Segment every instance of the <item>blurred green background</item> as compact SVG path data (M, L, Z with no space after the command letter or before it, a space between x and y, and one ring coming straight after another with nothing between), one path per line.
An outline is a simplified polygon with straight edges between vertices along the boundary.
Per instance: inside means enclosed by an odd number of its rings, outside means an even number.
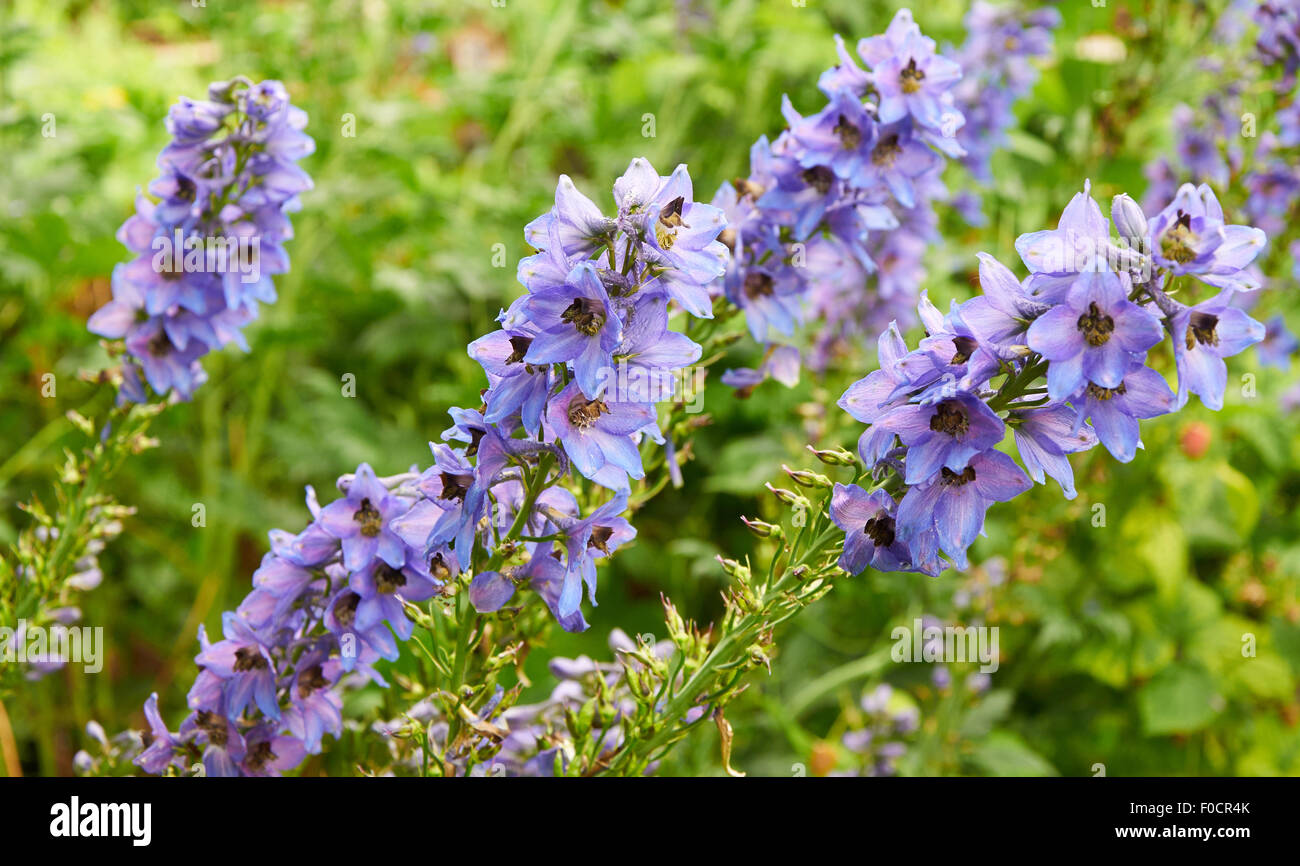
M387 475L424 461L452 406L475 406L483 378L463 349L521 289L513 277L525 223L551 205L557 174L567 173L599 204L632 157L645 155L663 172L688 162L699 199L746 170L750 142L779 131L782 92L805 112L820 107L816 76L834 61L833 33L855 38L882 31L900 3L853 0L740 0L728 3L589 0L252 2L0 0L0 543L24 525L16 503L47 489L61 449L79 443L64 411L102 409L109 396L77 381L77 371L107 363L84 321L109 295L109 272L126 254L113 235L153 176L169 104L234 74L281 79L310 117L318 152L303 163L316 182L294 219L293 270L277 282L280 299L247 331L253 350L206 357L210 382L153 427L163 445L127 466L113 489L139 512L102 558L105 584L84 598L85 623L105 625L109 659L101 676L59 673L29 687L8 705L25 773L68 773L90 717L111 731L142 724L141 701L157 689L168 722L180 721L200 622L212 630L245 593L273 526L297 531L307 520L302 486L313 483L326 499L335 477L365 460ZM1299 435L1278 401L1289 380L1248 353L1230 361L1230 383L1254 373L1255 397L1231 386L1222 414L1199 406L1143 425L1146 450L1127 466L1098 451L1075 460L1081 496L1067 503L1053 484L994 510L971 576L866 575L843 585L784 631L772 677L758 680L728 715L737 732L732 764L753 773L827 772L856 766L837 738L856 723L857 697L883 679L921 711L902 772L976 774L1145 774L1300 774ZM975 250L986 250L1023 275L1012 244L1017 234L1051 225L1087 176L1104 208L1114 193L1144 191L1143 164L1171 148L1170 110L1220 86L1187 61L1223 48L1208 36L1216 4L1112 2L1064 4L1055 49L985 192L989 225L975 230L945 211L943 242L928 253L928 289L942 307L975 291ZM714 424L700 431L684 489L667 491L637 515L638 542L612 560L586 635L560 635L528 660L540 696L548 655L605 654L607 632L662 629L659 591L702 622L718 614L724 575L712 557L756 550L738 515L772 516L773 499L757 495L783 462L804 465L803 443L852 446L859 429L833 405L845 385L869 369L875 346L862 346L859 361L786 391L772 382L746 402L714 382L704 400ZM928 665L879 665L891 629L921 615L1001 627L1002 664L987 692L971 688L961 665L941 689ZM966 3L938 0L914 8L919 25L939 42L961 44ZM709 731L681 745L661 773L721 773L717 736ZM1291 263L1274 243L1265 313L1284 311L1297 326ZM370 745L354 731L305 772L348 773ZM349 716L364 720L401 711L399 696L373 689L349 697ZM756 349L742 342L722 367L754 362ZM41 398L41 376L57 375L57 397ZM190 527L192 504L206 505L207 527ZM1256 635L1257 655L1242 657L1242 635ZM356 375L356 397L342 396L341 378ZM49 114L57 134L40 134Z

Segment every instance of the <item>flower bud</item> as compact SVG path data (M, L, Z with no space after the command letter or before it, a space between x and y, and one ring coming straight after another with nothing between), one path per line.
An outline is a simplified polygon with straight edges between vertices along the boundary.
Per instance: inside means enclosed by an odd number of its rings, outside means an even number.
M740 519L757 537L764 538L775 536L778 538L782 537L783 532L780 526L772 524L756 519L752 519L742 516Z
M1148 232L1148 224L1144 213L1139 204L1126 194L1121 194L1114 197L1112 204L1112 218L1120 237L1126 239L1130 247L1141 249Z
M769 483L764 484L769 491L773 493L780 501L788 505L792 505L807 510L810 506L809 501L801 495L793 491L783 488L778 488L774 487Z
M808 444L807 449L824 464L838 466L851 466L856 465L858 461L855 455L844 449L837 449L819 450Z
M750 569L735 560L724 558L720 555L715 557L728 575L737 578L743 582L747 582L751 575Z
M833 485L829 478L820 474L805 470L793 470L783 464L783 471L797 484L806 488L817 488L830 489Z

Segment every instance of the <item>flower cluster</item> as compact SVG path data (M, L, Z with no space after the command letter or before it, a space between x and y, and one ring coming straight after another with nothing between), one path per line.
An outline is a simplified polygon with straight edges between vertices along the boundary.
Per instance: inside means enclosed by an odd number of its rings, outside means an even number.
M1175 196L1180 176L1196 182L1223 186L1231 181L1246 192L1241 208L1246 219L1275 239L1283 239L1300 214L1300 103L1296 98L1296 71L1300 66L1300 15L1293 6L1252 1L1232 6L1216 24L1216 36L1226 43L1236 42L1244 30L1254 25L1254 60L1237 69L1225 69L1221 61L1206 59L1201 65L1227 83L1204 99L1196 110L1182 103L1173 111L1172 126L1176 134L1176 156L1154 159L1145 169L1151 183L1143 203L1148 209ZM1287 368L1296 341L1280 313L1268 319L1266 341L1260 345L1259 357L1262 364ZM1257 117L1258 92L1271 90L1275 98L1271 120ZM1300 279L1300 240L1292 239L1287 251L1293 260L1291 278ZM1242 294L1232 301L1246 310L1253 309L1257 294ZM1254 266L1250 276L1263 284L1263 274ZM1266 255L1281 255L1282 249L1271 249ZM1248 20L1244 6L1251 7Z
M300 193L311 188L311 179L295 163L314 151L314 141L304 133L306 113L292 105L282 83L270 80L256 83L243 78L211 84L207 100L182 99L170 111L166 125L172 139L159 156L160 175L148 188L157 201L138 194L135 213L120 228L117 237L137 258L113 269L112 300L92 315L87 326L95 334L123 341L132 361L123 366L122 400L146 402L145 383L160 396L172 392L186 400L206 378L198 359L232 342L247 350L241 329L256 317L259 304L276 300L272 277L289 269L284 243L293 236L288 214L298 209Z
M625 517L631 480L644 477L639 440L666 441L658 429L655 403L673 398L677 382L667 374L698 361L702 347L668 327L670 301L702 318L713 315L707 288L725 269L726 250L715 238L725 225L720 210L694 202L685 165L666 178L639 158L613 186L619 214L608 219L564 177L553 210L527 226L527 238L541 251L521 262L518 275L529 291L500 316L501 328L468 346L489 378L482 408L450 410L453 424L434 445L432 465L382 480L365 464L338 481L344 497L322 507L309 488L307 502L314 521L300 533L271 532L271 549L253 577L253 591L223 619L223 640L211 641L200 631L199 675L189 695L190 714L175 735L166 730L152 697L146 711L153 733L137 764L152 773L201 754L208 775L281 772L320 750L323 734L338 735L342 726L340 689L350 681L383 681L371 664L398 658L398 643L414 633L407 605L462 591L479 614L501 610L523 584L535 591L562 627L573 632L588 628L580 608L584 591L595 604L596 563L637 534ZM589 502L585 516L573 491L562 485L571 469L612 492L602 503Z
M671 302L698 319L714 316L708 288L725 270L728 250L717 239L726 224L720 209L694 201L691 179L684 164L663 178L646 159L637 158L614 184L615 216L607 216L564 175L558 182L554 208L526 226L525 239L539 252L520 261L517 276L528 291L499 316L500 329L470 344L469 354L483 366L490 385L484 396L483 420L507 435L520 428L531 439L559 444L579 473L611 491L627 491L631 480L645 477L637 443L643 435L662 443L653 404L674 398L681 372L700 359L702 348L686 336L668 329Z
M1054 7L1027 11L1014 6L997 6L977 0L964 19L968 37L955 58L965 74L952 92L967 121L958 138L966 152L960 161L983 185L993 182L989 162L994 152L1005 145L1008 129L1015 125L1013 109L1016 102L1031 90L1038 77L1038 71L1031 59L1049 56L1053 46L1053 31L1060 25L1061 15ZM969 217L973 222L983 222L977 211L979 201L972 199Z
M921 256L936 222L930 201L947 194L939 179L947 157L963 155L956 136L964 121L951 90L962 75L958 64L936 52L935 42L923 35L907 9L899 11L884 34L860 40L856 50L865 70L837 36L839 64L823 73L818 85L829 101L818 113L801 117L787 98L781 107L788 126L772 143L763 137L751 147L750 177L721 186L713 202L726 212L728 227L723 238L734 254L721 287L730 301L744 311L751 335L761 343L789 336L806 317L822 323L810 362L820 367L842 341L902 316L914 301ZM876 274L876 292L864 291L869 274ZM742 375L745 383L766 373Z
M1264 246L1265 234L1257 228L1228 224L1212 190L1188 184L1150 221L1128 195L1115 196L1112 211L1118 241L1086 185L1063 212L1058 228L1021 235L1015 246L1030 274L1023 282L990 255L980 253L979 278L983 293L942 313L923 296L918 311L928 334L910 352L894 324L879 337L879 369L848 388L838 405L868 427L858 443L863 462L886 480L871 490L838 483L832 496L831 517L847 534L840 566L854 574L868 567L936 574L946 565L941 552L959 569L968 568L967 550L982 530L989 506L1012 499L1050 475L1070 499L1076 495L1068 455L1101 444L1119 461L1132 461L1140 444L1139 421L1179 409L1193 392L1211 409L1223 406L1227 358L1262 340L1264 327L1230 304L1234 294L1258 286L1245 271ZM1176 396L1146 356L1169 333L1179 381ZM1190 293L1198 283L1216 291L1206 299L1187 305L1170 296L1175 280ZM1024 468L997 448L1010 430Z
M308 754L320 752L324 734L339 735L342 725L340 688L346 679L384 681L371 665L380 658L397 659L396 638L409 639L413 629L402 603L429 599L455 572L455 558L424 557L424 535L410 531L418 495L399 486L413 475L380 480L366 464L339 482L345 496L321 508L310 487L306 501L314 520L298 534L272 530L269 549L253 576L253 589L235 611L224 613L222 639L213 642L200 627L199 673L188 695L189 715L174 734L162 722L155 695L146 703L147 745L135 762L151 774L201 757L207 775L272 775L295 766Z

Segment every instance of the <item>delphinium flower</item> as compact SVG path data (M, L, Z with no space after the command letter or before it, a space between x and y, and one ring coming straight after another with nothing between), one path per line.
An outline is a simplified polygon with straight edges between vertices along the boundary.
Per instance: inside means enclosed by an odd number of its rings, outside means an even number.
M1146 173L1154 180L1143 202L1148 213L1160 211L1151 221L1152 253L1175 272L1239 294L1200 302L1230 309L1254 307L1254 300L1241 295L1265 284L1265 271L1275 278L1287 251L1281 240L1300 216L1300 104L1296 101L1295 73L1300 63L1300 18L1292 4L1249 2L1235 6L1216 23L1216 37L1225 44L1237 45L1248 32L1254 53L1241 52L1242 61L1215 70L1222 85L1193 108L1182 104L1175 110L1171 123L1178 142L1176 158L1150 162ZM1195 327L1185 327L1193 339L1179 355L1180 370L1188 372L1187 387L1180 386L1180 402L1189 393L1209 392L1207 405L1219 405L1222 389L1214 345L1198 341ZM1241 213L1246 226L1226 224L1216 197L1205 185L1224 184L1228 176L1240 191ZM1272 112L1259 110L1272 90ZM1253 320L1246 320L1251 338L1259 332ZM1270 249L1264 246L1265 235L1277 240ZM1263 360L1272 357L1267 345L1260 349ZM1177 183L1183 177L1201 186Z
M130 359L123 373L121 400L145 402L145 382L156 394L188 399L205 379L199 358L232 342L248 349L240 330L256 317L259 305L276 300L272 277L289 269L284 243L293 236L288 214L299 208L299 194L311 188L311 180L296 162L314 151L314 141L304 133L307 114L291 104L285 87L278 81L253 82L242 78L211 84L206 100L183 99L170 110L166 125L172 139L159 155L160 176L148 187L151 198L138 194L135 213L124 223L116 236L136 258L113 269L112 300L92 315L87 327L99 336L123 340Z
M165 742L178 757L201 758L207 775L270 775L290 769L342 730L342 688L369 680L385 685L374 663L395 660L415 629L410 605L454 596L459 629L471 626L476 616L500 611L528 586L563 629L579 631L588 627L580 608L583 596L596 605L596 563L636 537L626 518L630 481L643 478L642 442L671 443L659 429L656 404L681 398L678 377L702 356L699 344L668 327L673 311L712 315L708 286L722 274L727 252L716 238L726 224L721 210L694 201L684 165L665 178L639 158L614 185L618 215L607 218L565 178L560 179L554 210L531 223L525 234L540 251L520 262L519 277L529 291L500 315L500 329L470 344L468 353L482 364L488 381L481 409L450 409L452 424L432 446L432 464L382 479L366 464L338 481L344 496L322 507L309 488L307 502L313 521L299 534L276 531L248 596L223 618L223 639L212 641L200 630L199 674L187 698L191 712L174 735L158 727L156 705L149 708L153 742ZM156 773L173 766L161 746L141 754L141 766ZM588 491L571 479L574 473L595 483Z
M1112 209L1117 234L1139 240L1131 248L1112 237L1112 228L1086 188L1068 206L1057 229L1022 235L1015 244L1031 274L1022 282L992 257L981 253L979 274L985 295L957 304L943 317L924 296L917 311L928 333L911 352L893 324L880 336L880 369L847 388L838 405L867 426L858 449L874 483L869 487L839 485L831 500L831 517L846 535L840 566L853 574L868 567L936 574L949 564L966 570L969 547L983 530L987 511L1052 476L1069 499L1077 495L1068 455L1103 445L1118 461L1132 461L1141 443L1139 421L1177 410L1195 392L1210 409L1222 407L1227 358L1262 340L1265 328L1229 302L1248 281L1245 272L1264 243L1257 228L1227 224L1212 191L1187 185L1172 205L1150 220L1129 196L1116 196ZM1147 356L1169 334L1179 382L1177 396ZM1167 291L1175 279L1190 292L1207 282L1215 293L1201 300L1178 301ZM999 449L1009 431L1024 468Z
M1053 32L1061 23L1061 14L1054 8L1026 10L1017 3L996 5L977 0L964 18L967 39L955 56L963 71L962 81L954 88L954 96L967 121L958 138L966 152L960 161L982 185L992 183L990 161L993 153L1005 145L1008 130L1015 125L1014 104L1031 90L1038 77L1038 69L1031 60L1050 56L1053 46ZM971 222L983 222L976 197L966 218Z
M381 657L396 659L396 643L388 629L405 639L412 630L400 602L427 600L439 585L420 549L407 547L392 527L417 502L412 473L381 480L363 463L354 474L339 480L346 495L321 509L309 487L307 502L315 520L297 535L277 530L270 532L271 548L253 576L253 589L236 610L223 614L223 639L214 641L200 628L199 674L187 697L190 714L173 734L162 721L155 696L145 705L150 730L136 764L147 772L158 773L201 759L206 775L265 775L287 771L321 749L324 734L339 735L342 729L340 689L351 683L383 680L371 665Z
M938 178L948 157L963 154L955 136L964 121L951 90L961 76L961 66L939 53L905 9L898 12L884 34L859 41L856 58L837 36L839 64L822 75L818 83L828 102L815 114L801 115L786 98L781 106L787 127L773 142L761 137L751 149L749 177L721 186L713 202L726 213L729 228L723 237L734 255L721 286L728 300L744 311L752 337L767 344L792 335L805 320L819 323L808 362L823 367L841 345L896 318L906 318L916 295L917 270L927 241L934 236L933 200L947 194ZM752 376L735 378L735 385L752 390ZM874 273L877 286L867 285Z

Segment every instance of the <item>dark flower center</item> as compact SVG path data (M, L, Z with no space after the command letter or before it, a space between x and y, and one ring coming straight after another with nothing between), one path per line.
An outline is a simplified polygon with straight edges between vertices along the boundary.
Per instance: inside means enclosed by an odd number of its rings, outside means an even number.
M902 148L898 141L898 136L894 133L882 139L872 151L872 163L878 166L891 167L901 153Z
M1198 311L1191 313L1186 338L1186 347L1189 351L1194 348L1196 343L1203 345L1214 346L1220 342L1217 333L1218 316Z
M599 550L604 554L608 556L610 552L608 548L607 544L613 533L613 528L605 526L597 526L592 529L587 546Z
M571 425L580 430L584 430L590 427L603 414L610 414L610 410L607 404L602 400L588 400L579 396L569 404L567 415Z
M826 195L830 190L834 177L833 171L829 167L819 165L802 171L801 177L805 183L814 188L822 195Z
M350 628L355 621L356 611L361 597L355 592L349 591L339 597L334 604L332 611L335 621L343 628Z
M974 481L976 478L976 472L973 467L968 466L960 473L956 473L946 467L942 467L941 474L942 482L946 485L952 487L959 487Z
M207 710L199 710L195 716L195 723L200 730L206 733L210 744L219 747L224 747L228 739L228 730L226 720L218 714Z
M656 238L661 249L666 250L671 249L675 241L676 228L684 225L681 216L685 197L679 196L661 209L656 227Z
M901 88L904 94L912 94L918 92L922 86L921 82L926 78L925 74L923 70L917 68L916 62L913 57L909 61L907 66L900 72L899 79Z
M1095 302L1091 302L1087 312L1081 315L1077 321L1078 330L1084 334L1085 341L1092 347L1099 347L1107 343L1115 327L1113 318L1100 310Z
M1107 401L1116 396L1122 395L1126 393L1126 385L1122 382L1117 388L1105 388L1090 382L1086 390L1087 395L1092 398L1101 401Z
M895 520L882 509L872 518L866 521L863 531L877 547L889 547L895 542Z
M246 766L255 771L260 771L269 763L275 761L278 757L273 751L269 741L263 741L254 745L248 752L246 758Z
M742 178L736 178L732 183L737 192L739 197L748 196L755 201L765 193L765 187L748 179Z
M148 350L153 357L162 357L169 353L172 349L172 345L165 331L160 328L156 335L149 341Z
M574 299L573 303L562 313L561 321L573 324L578 331L587 336L594 336L600 332L606 321L606 317L603 305L595 299L583 297Z
M241 647L235 651L235 662L232 669L237 672L245 672L268 668L268 663L262 653L253 647Z
M1180 210L1174 225L1164 235L1161 240L1161 250L1165 258L1180 264L1184 264L1195 259L1197 255L1194 246L1198 238L1191 230L1190 226L1191 216Z
M298 696L303 699L307 699L314 691L330 686L330 680L323 675L321 664L316 664L299 673L297 684Z
M372 537L379 535L382 529L382 515L372 504L369 498L364 498L354 516L354 522L360 524L360 531L363 536Z
M952 436L959 436L965 434L969 428L969 418L965 408L955 401L946 400L938 404L935 413L930 420L930 427L932 431L945 433Z
M442 487L440 498L444 500L453 500L458 499L463 501L470 487L473 483L473 476L468 474L458 474L442 472L440 476Z
M477 455L481 440L486 433L486 430L478 428L470 428L470 441L466 448L465 453L466 457L472 457Z
M446 564L441 553L436 553L429 559L429 571L434 578L442 584L450 577L451 573L449 568Z
M522 362L532 343L532 338L521 336L513 336L508 339L512 348L512 352L505 360L505 364L513 364Z
M969 360L978 347L978 341L971 337L958 335L954 337L953 340L955 351L949 364L964 364Z
M860 146L862 138L860 128L848 121L841 113L838 117L836 126L831 130L839 137L842 147L846 150L853 150Z
M774 282L770 275L759 271L749 271L744 279L743 290L746 297L751 300L772 295Z
M382 594L391 594L407 584L406 578L402 571L393 568L382 561L375 569L375 581L378 592Z

